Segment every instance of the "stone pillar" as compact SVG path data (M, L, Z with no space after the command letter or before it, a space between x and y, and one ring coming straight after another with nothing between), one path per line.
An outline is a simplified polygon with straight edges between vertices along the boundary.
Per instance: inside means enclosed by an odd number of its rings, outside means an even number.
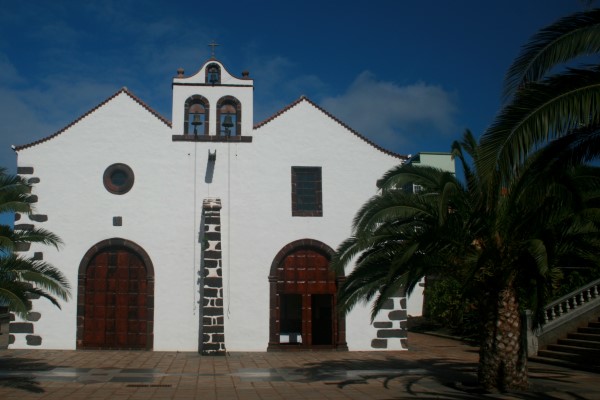
M203 201L203 217L204 225L201 237L203 262L201 273L201 283L200 296L202 304L200 353L204 355L225 355L224 324L223 291L221 237L221 224L220 217L221 203L219 198L208 198Z
M371 347L375 349L402 350L407 350L407 315L406 304L407 300L405 295L402 291L398 296L391 297L387 300L372 325L377 329L377 336L372 340Z

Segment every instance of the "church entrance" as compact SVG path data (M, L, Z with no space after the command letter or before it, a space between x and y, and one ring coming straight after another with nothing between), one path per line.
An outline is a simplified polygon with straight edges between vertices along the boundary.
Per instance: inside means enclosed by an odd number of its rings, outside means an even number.
M347 349L345 342L344 318L336 314L336 295L339 278L329 268L331 250L324 244L311 240L304 240L287 245L274 261L270 278L271 286L271 314L269 350L332 348Z
M151 349L153 342L152 326L153 322L153 270L147 266L148 257L140 254L136 248L128 245L133 243L124 240L112 239L113 244L100 249L85 257L80 267L78 299L78 312L77 347L91 349ZM86 266L81 271L85 260Z

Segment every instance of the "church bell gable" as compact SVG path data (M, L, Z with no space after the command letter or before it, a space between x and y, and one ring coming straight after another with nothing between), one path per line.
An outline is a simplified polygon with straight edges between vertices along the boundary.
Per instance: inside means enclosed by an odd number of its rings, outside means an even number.
M180 68L173 80L173 98L172 111L173 141L227 141L250 142L253 125L253 81L249 76L249 72L243 72L241 77L236 77L226 70L223 64L216 59L212 58L203 64L199 71L190 76L186 76L184 70Z

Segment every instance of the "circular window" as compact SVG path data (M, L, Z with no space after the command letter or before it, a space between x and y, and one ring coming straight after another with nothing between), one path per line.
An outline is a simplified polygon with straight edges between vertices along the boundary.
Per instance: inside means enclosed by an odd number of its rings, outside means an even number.
M134 181L134 174L131 168L123 163L118 163L110 166L104 172L103 180L105 188L110 192L114 194L123 194L128 192L132 188Z

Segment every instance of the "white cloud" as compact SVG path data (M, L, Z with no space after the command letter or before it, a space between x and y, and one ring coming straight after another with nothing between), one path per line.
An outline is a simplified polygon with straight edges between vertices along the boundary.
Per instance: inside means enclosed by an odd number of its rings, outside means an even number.
M325 98L320 102L323 107L361 133L378 143L387 147L401 145L415 144L416 136L421 141L429 136L431 139L456 133L457 128L454 119L457 109L455 95L445 90L440 86L419 82L409 85L401 86L393 82L378 81L371 72L363 72L358 76L345 93L339 96Z
M295 61L279 55L264 55L257 44L251 43L244 48L246 64L250 71L250 75L255 81L255 97L254 101L255 123L259 122L271 116L276 112L298 99L301 95L305 95L312 99L319 98L320 94L327 91L328 84L314 74L306 74Z
M14 66L6 55L0 52L0 84L8 84L13 85L25 82L19 74L17 68Z

